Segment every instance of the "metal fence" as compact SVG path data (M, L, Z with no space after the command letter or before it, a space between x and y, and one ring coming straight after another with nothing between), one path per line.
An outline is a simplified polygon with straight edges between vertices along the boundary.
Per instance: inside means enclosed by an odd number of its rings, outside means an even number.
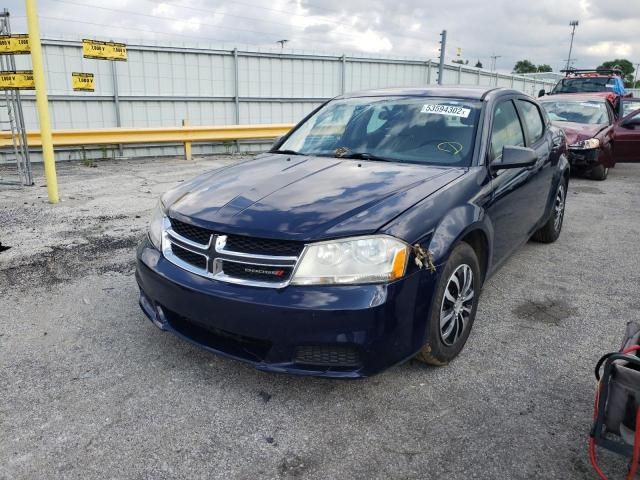
M325 100L345 92L384 87L421 86L437 83L437 62L417 59L321 54L290 51L227 50L201 45L128 45L128 62L116 62L86 59L82 57L81 40L45 39L43 43L53 129L178 126L185 118L193 125L218 125L280 123L294 123ZM554 82L521 76L507 75L462 65L445 65L443 80L444 85L471 85L512 87L534 96L540 88L549 88ZM173 155L182 153L182 146L164 144L115 148L56 149L56 159L111 157L122 153L126 156ZM90 72L95 74L95 92L73 92L71 85L71 72ZM37 117L33 92L23 94L25 119L28 128L37 129ZM212 153L233 151L234 144L194 144L194 153ZM243 151L262 150L266 144L254 142L240 145ZM30 68L28 56L19 56L17 68Z

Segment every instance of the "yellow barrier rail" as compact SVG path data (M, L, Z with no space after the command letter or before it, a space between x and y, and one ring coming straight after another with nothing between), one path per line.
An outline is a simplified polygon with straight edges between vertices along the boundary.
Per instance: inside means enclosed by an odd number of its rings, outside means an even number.
M294 126L290 124L271 124L267 125L200 126L187 125L179 127L143 128L123 128L72 130L52 130L53 145L56 147L88 145L146 144L169 143L210 142L244 140L274 139L287 133ZM33 147L42 145L39 131L27 131L28 146ZM0 148L13 146L10 132L2 131L0 135Z

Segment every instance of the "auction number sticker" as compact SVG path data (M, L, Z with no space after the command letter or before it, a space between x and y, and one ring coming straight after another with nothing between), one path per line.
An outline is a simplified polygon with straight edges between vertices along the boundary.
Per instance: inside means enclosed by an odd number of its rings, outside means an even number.
M421 113L439 114L441 115L454 116L467 119L472 109L452 105L432 104L424 104L421 110Z

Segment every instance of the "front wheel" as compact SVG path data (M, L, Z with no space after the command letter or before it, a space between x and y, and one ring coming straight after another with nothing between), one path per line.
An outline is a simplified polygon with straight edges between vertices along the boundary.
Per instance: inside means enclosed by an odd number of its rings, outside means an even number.
M467 340L475 318L478 300L482 284L482 279L478 259L472 247L468 244L463 242L458 244L452 252L441 275L433 299L428 321L428 335L427 342L415 357L419 361L434 365L446 365L459 354Z
M567 187L567 183L565 180L561 180L554 200L552 213L545 225L535 232L532 239L538 242L545 243L551 243L557 240L561 232L564 217L566 200Z
M593 168L592 169L590 173L590 177L595 180L601 181L605 180L608 176L609 170L609 168L604 166L600 164Z

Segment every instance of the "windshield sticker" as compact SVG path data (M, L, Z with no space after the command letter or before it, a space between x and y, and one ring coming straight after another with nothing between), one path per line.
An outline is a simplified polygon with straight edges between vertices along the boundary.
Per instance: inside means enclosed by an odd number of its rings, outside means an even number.
M472 109L449 105L443 105L425 104L422 108L420 113L426 113L443 115L454 116L467 119Z
M597 103L587 102L583 102L585 103L580 103L580 105L586 107L599 109L601 108L601 104Z
M464 147L461 143L452 141L448 141L446 142L442 142L437 145L438 150L455 155L457 155L461 153Z

